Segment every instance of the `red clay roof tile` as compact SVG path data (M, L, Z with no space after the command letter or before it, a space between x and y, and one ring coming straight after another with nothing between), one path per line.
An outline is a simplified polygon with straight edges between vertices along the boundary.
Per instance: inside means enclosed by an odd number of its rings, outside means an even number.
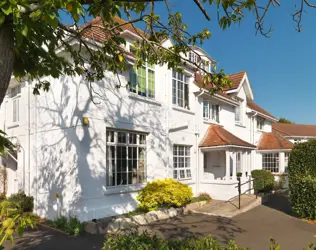
M229 75L229 79L233 82L232 85L233 86L228 86L224 88L224 91L227 91L237 89L241 83L242 80L246 72L244 71L240 72L239 72Z
M265 110L258 105L253 101L251 99L247 99L247 106L252 109L271 118L276 119L275 117Z
M247 147L256 148L256 146L245 141L239 138L223 128L222 126L218 125L210 125L204 137L199 145L199 147L206 147L227 146L234 146Z
M261 136L258 146L257 150L274 150L291 149L293 148L293 144L278 133L272 132L270 133L263 133Z
M273 123L272 126L273 131L277 132L285 136L300 136L304 137L305 136L309 136L313 137L314 135L316 138L316 125L296 124L291 124L277 123Z

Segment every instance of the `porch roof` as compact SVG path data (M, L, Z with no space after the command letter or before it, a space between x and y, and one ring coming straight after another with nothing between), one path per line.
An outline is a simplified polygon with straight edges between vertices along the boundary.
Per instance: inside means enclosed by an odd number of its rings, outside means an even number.
M243 140L226 130L221 126L219 125L210 125L207 131L199 145L199 147L208 147L229 146L234 146L241 147L256 148L256 146L247 142Z
M275 132L272 132L268 133L263 133L261 136L258 146L258 150L278 150L291 149L293 148L293 144L282 136L281 134Z

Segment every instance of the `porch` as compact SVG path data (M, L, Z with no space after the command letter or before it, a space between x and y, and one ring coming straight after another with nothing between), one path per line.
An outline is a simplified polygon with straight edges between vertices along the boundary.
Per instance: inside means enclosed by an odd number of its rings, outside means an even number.
M222 126L216 125L211 125L199 146L200 152L199 177L200 183L200 192L208 192L214 199L223 200L228 200L238 195L238 191L237 187L238 181L239 177L242 183L246 182L250 178L253 163L252 160L252 151L257 147L245 141L244 141L223 128ZM251 188L251 181L247 184L242 186L242 194Z

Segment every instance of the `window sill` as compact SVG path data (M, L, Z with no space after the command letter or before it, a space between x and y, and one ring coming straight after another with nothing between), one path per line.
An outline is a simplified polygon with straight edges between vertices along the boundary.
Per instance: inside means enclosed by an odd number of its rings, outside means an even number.
M6 126L7 130L8 129L14 128L19 126L19 122L16 122L12 123Z
M187 185L191 184L195 184L195 181L190 178L191 179L187 178L189 179L179 179L178 181L184 184L188 184Z
M178 111L193 115L196 114L192 111L178 106L172 106L172 109Z
M246 126L245 125L241 123L235 122L235 125L239 127L246 128Z
M261 133L266 131L260 129L256 129L257 132L261 132Z
M145 187L146 184L144 183L142 184L134 184L122 186L112 187L107 187L104 193L105 196L110 195L121 194L128 193L132 193L137 192L141 190Z
M220 123L221 122L217 122L212 120L203 120L203 123L208 124L215 124L219 125Z
M130 92L129 94L129 98L145 102L149 103L154 105L161 106L161 103L151 98L141 96Z

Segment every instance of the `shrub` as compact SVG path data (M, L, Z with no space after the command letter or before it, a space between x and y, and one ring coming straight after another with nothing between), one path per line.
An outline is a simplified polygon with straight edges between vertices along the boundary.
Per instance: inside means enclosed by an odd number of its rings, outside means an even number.
M303 218L316 219L316 155L316 140L313 140L295 145L291 153L289 164L289 181L290 199L292 204L292 208L295 213L299 216Z
M195 197L192 198L190 202L191 203L203 201L210 201L212 200L211 196L207 193L200 193L199 196Z
M32 212L34 207L34 200L32 196L28 196L22 191L17 192L19 193L13 194L8 198L8 201L19 204L20 207L22 208L23 212Z
M251 173L252 177L255 179L253 184L255 193L262 192L269 192L273 189L275 182L273 174L269 171L263 170L253 170Z
M191 201L193 195L192 190L189 186L176 181L172 179L165 179L163 180L157 180L147 183L146 187L138 193L137 199L140 203L139 205L139 209L145 212L155 210L162 207L180 207Z
M48 220L47 220L46 224L50 226L61 230L69 234L74 235L78 235L84 231L84 227L83 225L76 217L72 216L68 217L62 216L57 216L54 221Z
M234 242L230 241L226 247L222 246L215 240L209 236L204 238L200 238L194 237L177 240L164 240L159 238L155 235L151 235L145 231L141 235L135 231L129 233L124 235L119 235L107 237L104 243L102 250L110 250L123 249L136 250L159 249L165 249L174 250L178 249L195 250L204 250L208 249L219 250L245 250L248 248L241 248L237 246Z

